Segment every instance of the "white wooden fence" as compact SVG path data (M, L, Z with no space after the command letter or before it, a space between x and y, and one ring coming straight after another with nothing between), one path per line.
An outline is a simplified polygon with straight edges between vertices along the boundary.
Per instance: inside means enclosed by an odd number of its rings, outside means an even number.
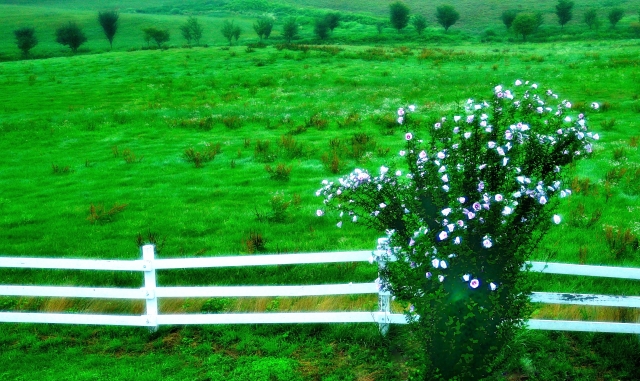
M267 286L162 287L156 284L156 270L196 268L215 268L222 267L354 262L372 262L375 256L379 266L384 266L382 250L370 251L332 252L295 254L212 257L200 258L156 259L154 246L147 245L142 248L142 260L103 260L0 257L0 268L65 269L85 270L138 271L144 274L144 288L108 288L0 285L0 295L15 296L105 298L146 300L146 311L145 315L112 315L61 313L0 312L0 322L52 323L136 326L145 326L155 330L160 325L274 323L347 323L364 322L377 323L382 333L386 333L390 324L407 324L404 314L390 313L390 293L380 291L377 282L315 285ZM344 295L350 294L379 294L379 311L363 312L246 313L189 314L158 314L158 298L219 297L242 297ZM640 308L640 297L534 292L531 297L533 302L563 304L626 307ZM640 269L630 268L576 265L556 263L532 262L533 270L547 273L620 278L640 280ZM542 320L532 319L527 322L530 329L624 333L640 334L640 324L630 323ZM382 238L378 245L385 244Z

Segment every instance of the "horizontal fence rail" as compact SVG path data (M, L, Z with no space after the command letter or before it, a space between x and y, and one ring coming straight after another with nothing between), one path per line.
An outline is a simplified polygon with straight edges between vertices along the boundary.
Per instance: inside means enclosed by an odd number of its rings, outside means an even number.
M142 246L143 260L102 260L0 257L0 268L62 269L87 270L138 271L144 273L144 286L140 288L110 288L0 285L0 296L19 296L93 298L144 300L147 312L143 315L118 315L24 312L0 312L0 322L49 323L101 325L144 326L156 329L160 325L213 324L327 323L377 323L382 333L386 333L390 324L407 324L405 314L391 313L389 292L381 291L377 282L315 285L167 287L158 286L156 280L156 270L313 264L353 262L378 262L377 266L384 266L382 246L387 242L380 238L377 251L323 252L317 253L190 258L156 259L154 246L150 245ZM294 297L357 294L378 294L379 310L368 312L326 312L175 314L158 314L158 298L215 297ZM567 293L533 292L530 301L538 303L640 308L640 296L595 295ZM532 271L554 274L605 277L640 280L640 269L632 268L579 265L557 263L529 262ZM529 329L626 333L640 334L640 324L623 323L531 319L526 323Z

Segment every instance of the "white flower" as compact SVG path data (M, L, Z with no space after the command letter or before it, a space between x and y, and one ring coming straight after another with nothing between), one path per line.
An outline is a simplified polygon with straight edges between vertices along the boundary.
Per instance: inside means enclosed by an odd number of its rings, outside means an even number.
M409 105L408 107L411 112L414 112L416 108L416 106L414 105Z
M442 185L442 189L446 192L450 191L449 190L449 186L448 185L444 185L443 187Z
M357 217L355 214L352 219L353 224L354 223L357 222Z
M454 122L458 122L461 118L460 116L454 116Z
M434 268L438 268L440 263L441 262L437 259L433 259L432 261L432 265Z
M555 214L553 217L553 221L555 224L559 224L561 221L561 219L559 215Z
M591 105L591 107L595 110L599 109L600 106L599 105L597 102L593 102Z
M491 284L490 282L490 287L492 291L495 291L497 289L497 285L492 282Z
M380 170L381 175L385 175L388 171L390 169L384 166L382 166L381 165Z
M492 242L489 238L485 236L485 237L482 243L485 248L489 248L492 247Z
M380 208L385 208L387 205L385 203L381 203L379 204Z
M519 86L522 85L522 81L520 80L516 80L515 82L515 86Z
M446 174L441 177L441 178L443 182L448 182L448 178L447 174Z
M440 267L444 269L448 268L447 267L447 265L445 261L443 260L441 261L440 262Z
M454 244L460 244L461 240L461 239L460 237L456 237L454 240Z
M447 229L448 227L449 232L453 232L453 231L455 227L455 225L453 224L447 224Z
M405 113L403 108L399 108L397 112L398 116L403 116Z
M448 233L445 231L441 231L443 232L440 232L438 236L441 241L447 238L448 237Z
M342 226L342 221L339 222L335 225L339 228L343 227Z
M396 176L401 176L402 174L403 173L399 170L398 169L395 173Z
M442 275L438 275L438 278L440 282L443 282L444 280L444 276Z
M439 152L437 155L438 158L440 159L444 159L445 157L445 153L443 152Z
M441 211L441 213L445 216L446 216L451 212L451 208L447 208Z
M464 135L465 138L467 139L471 137L471 132L465 132Z
M318 209L316 212L316 215L319 217L325 214L324 213L322 210Z
M404 119L401 115L399 118L398 116L397 122L400 124L402 124L404 120ZM409 139L408 139L406 140L411 140Z
M488 148L492 148L491 149L495 147L496 145L496 143L492 141L489 141L488 144Z
M466 274L463 276L463 280L466 282L468 282L470 278L470 274Z
M512 213L513 209L511 207L507 206L506 205L502 212L503 215L508 215Z
M547 200L545 196L541 196L539 201L541 205L542 203L543 205L547 203Z
M464 203L466 201L465 197L459 197L458 200L460 203Z

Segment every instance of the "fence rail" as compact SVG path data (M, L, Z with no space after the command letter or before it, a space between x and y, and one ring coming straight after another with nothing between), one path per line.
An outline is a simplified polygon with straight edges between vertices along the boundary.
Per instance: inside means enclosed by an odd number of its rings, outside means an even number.
M101 260L0 257L0 268L64 269L87 270L138 271L144 274L144 286L140 288L113 288L0 285L0 295L12 296L67 297L144 300L146 307L145 315L103 315L99 314L0 312L0 322L49 323L102 325L145 326L155 330L160 325L208 324L322 323L343 323L366 322L378 324L382 333L386 333L390 324L407 324L404 314L391 313L389 292L380 291L377 282L316 285L258 286L163 287L156 284L156 271L173 269L257 266L354 262L373 262L374 257L378 259L378 266L384 266L381 250L371 251L331 252L295 254L163 259L155 259L155 249L151 244L142 247L142 260ZM324 312L181 314L158 314L158 298L213 297L248 297L345 295L378 294L379 311L363 312ZM625 307L640 308L640 296L599 295L564 293L533 292L530 300L538 303ZM577 265L556 263L530 262L532 270L553 274L605 277L640 280L640 268L631 268ZM627 333L640 334L640 324L626 323L550 320L531 319L526 323L529 329ZM385 244L381 238L378 248Z

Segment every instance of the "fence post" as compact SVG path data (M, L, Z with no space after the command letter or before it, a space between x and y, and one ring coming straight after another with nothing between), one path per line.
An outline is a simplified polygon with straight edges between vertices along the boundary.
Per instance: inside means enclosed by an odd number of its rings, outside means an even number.
M151 332L157 331L158 327L157 323L158 307L158 302L156 296L156 275L154 263L155 255L155 245L144 245L142 248L142 253L143 259L146 263L142 266L145 268L144 275L146 298L146 322Z
M390 291L383 291L379 283L379 311L384 313L382 320L379 323L379 331L384 337L388 332L390 324L389 314L391 313L390 298ZM388 238L379 238L376 251L374 251L375 260L378 262L379 271L378 278L379 282L381 271L385 268L388 248Z

